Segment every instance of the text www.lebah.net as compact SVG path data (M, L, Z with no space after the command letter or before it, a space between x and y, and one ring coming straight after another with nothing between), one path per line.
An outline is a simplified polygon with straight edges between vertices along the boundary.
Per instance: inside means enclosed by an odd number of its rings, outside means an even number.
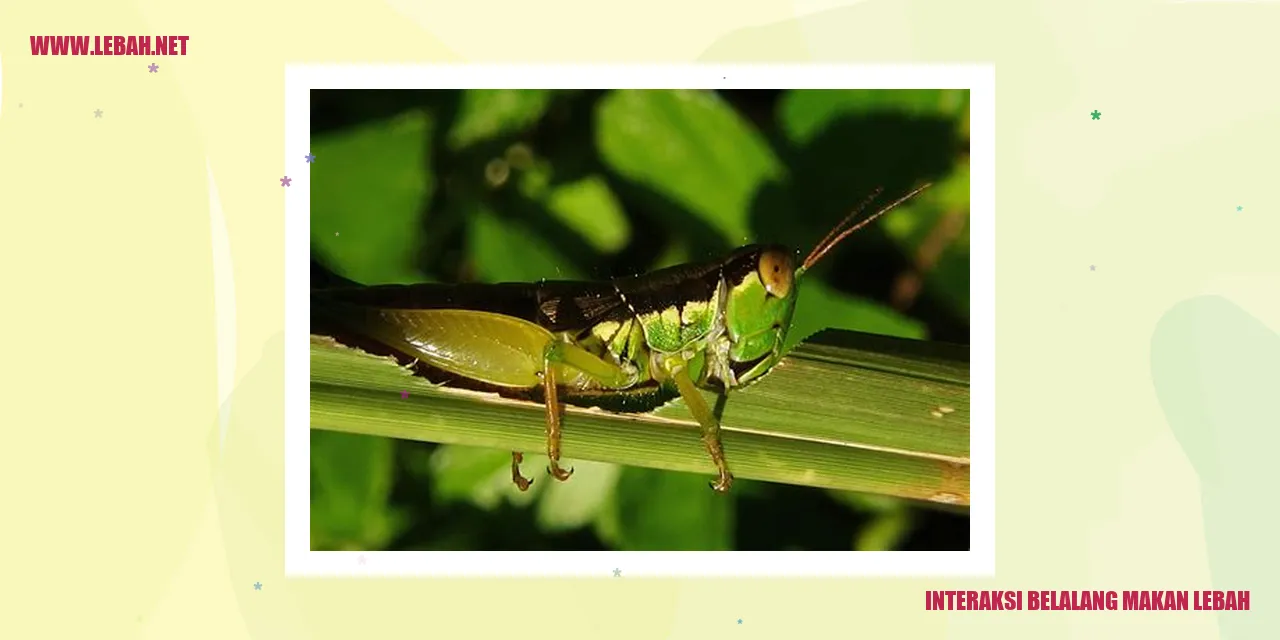
M80 36L46 36L29 36L32 55L105 55L109 56L162 55L187 55L187 43L190 36L117 36L110 35Z

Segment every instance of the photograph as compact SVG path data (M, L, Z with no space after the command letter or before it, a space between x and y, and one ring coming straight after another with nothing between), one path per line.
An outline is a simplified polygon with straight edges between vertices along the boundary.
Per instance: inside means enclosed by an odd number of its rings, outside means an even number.
M202 2L49 3L0 0L0 179L10 324L0 465L13 605L0 616L0 638L246 639L497 638L541 633L565 640L1089 639L1228 640L1280 638L1269 487L1276 487L1277 418L1266 404L1280 384L1280 198L1274 184L1280 125L1274 25L1279 0L1105 3L998 3L998 13L949 2L615 3L316 3L278 8ZM56 348L87 334L94 344L89 376Z
M970 544L970 90L961 89L314 89L310 89L309 534L311 551L969 551Z

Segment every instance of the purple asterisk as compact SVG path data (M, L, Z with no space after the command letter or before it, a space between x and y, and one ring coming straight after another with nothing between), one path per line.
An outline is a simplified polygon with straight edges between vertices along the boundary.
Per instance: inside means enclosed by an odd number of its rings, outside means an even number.
M154 63L153 63L148 66L150 73L154 73L158 72L158 64Z
M409 393L406 391L401 391L400 394L402 399L406 399L409 397Z
M291 185L291 180L292 179L287 176L283 176L280 180L282 186L287 187Z
M310 164L314 161L315 157L316 156L310 153L305 156L306 162Z

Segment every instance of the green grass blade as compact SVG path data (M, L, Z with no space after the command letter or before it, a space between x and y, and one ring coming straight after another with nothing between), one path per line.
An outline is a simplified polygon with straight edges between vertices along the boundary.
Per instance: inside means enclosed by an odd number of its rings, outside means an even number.
M731 470L739 478L881 494L960 505L969 504L969 348L841 331L826 331L801 344L756 385L730 394L722 415L724 448ZM545 450L541 406L459 389L433 386L390 360L341 346L326 338L311 337L311 428L424 441L537 452ZM714 468L700 441L698 427L679 400L648 414L628 415L566 406L562 453L569 458L714 475Z

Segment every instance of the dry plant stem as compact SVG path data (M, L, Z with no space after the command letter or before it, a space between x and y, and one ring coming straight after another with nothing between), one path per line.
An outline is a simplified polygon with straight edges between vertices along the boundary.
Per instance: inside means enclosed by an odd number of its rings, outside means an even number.
M919 247L914 258L913 268L901 273L895 281L891 295L893 308L904 312L913 305L923 286L925 277L937 264L946 249L964 229L968 219L967 212L959 210L952 210L943 214Z
M883 494L964 506L969 503L969 380L968 347L828 330L799 346L759 383L729 395L722 417L723 452L738 478ZM545 407L459 389L435 386L389 360L344 347L323 336L311 337L311 428L361 434L523 451L545 447ZM679 400L646 414L622 414L563 406L561 447L564 457L711 475L718 472L700 440L700 427ZM707 403L715 405L715 395L706 392Z

